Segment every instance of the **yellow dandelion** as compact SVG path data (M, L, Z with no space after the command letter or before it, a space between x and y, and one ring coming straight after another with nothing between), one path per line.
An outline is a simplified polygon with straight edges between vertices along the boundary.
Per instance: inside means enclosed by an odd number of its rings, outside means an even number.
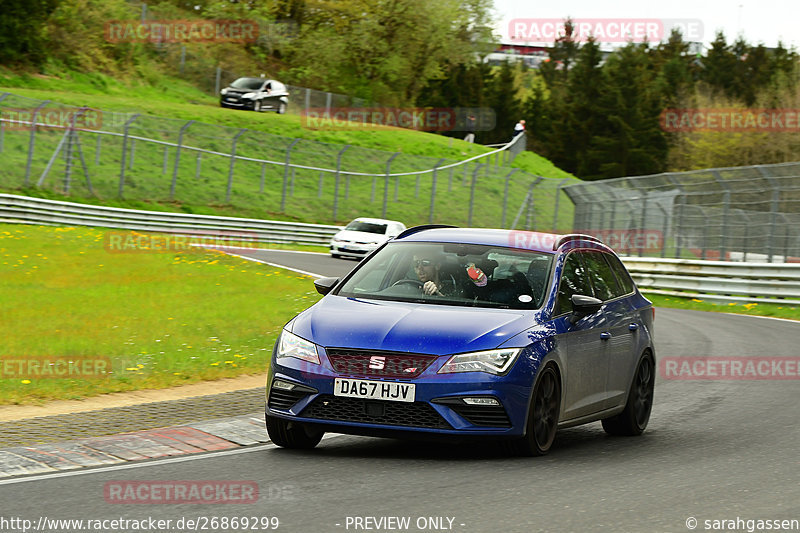
M213 362L215 363L211 363L210 366L218 366L219 364L219 362Z
M26 384L26 385L31 383L31 381L26 379L22 380L21 381L22 384Z

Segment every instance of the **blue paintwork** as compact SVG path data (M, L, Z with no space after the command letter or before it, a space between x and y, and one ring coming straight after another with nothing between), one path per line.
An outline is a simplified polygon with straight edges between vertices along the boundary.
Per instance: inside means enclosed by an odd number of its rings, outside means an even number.
M284 359L278 365L274 353L268 376L268 384L276 377L309 386L326 395L333 395L334 377L346 377L335 373L324 348L348 348L428 354L440 356L419 377L407 380L388 378L383 380L413 382L416 386L416 401L424 402L449 396L494 396L504 406L512 424L510 428L494 428L474 426L445 405L430 403L455 429L449 430L388 426L324 420L324 424L365 434L384 435L386 430L459 435L515 436L524 435L533 387L537 373L545 360L556 365L564 387L571 386L567 349L569 335L597 333L597 341L604 351L613 342L626 342L626 352L600 354L612 363L597 368L596 372L613 373L604 383L621 382L630 383L639 358L645 350L653 351L651 303L636 289L634 293L605 303L601 310L572 324L568 315L553 316L559 280L566 253L573 249L597 249L613 253L607 246L593 242L571 241L558 248L546 291L547 297L541 310L523 310L472 308L389 301L355 299L329 294L286 324L286 330L318 345L321 365L295 359ZM522 244L527 248L551 252L558 235L538 234L533 238L526 232L480 229L442 228L423 231L399 238L406 241L484 244L513 247ZM442 374L436 373L453 354L511 347L525 349L504 377L481 372ZM267 410L268 415L304 422L320 422L300 415L305 407L318 396L313 394L295 404L291 411ZM623 390L623 398L602 398L601 408L621 410L626 398ZM563 418L569 407L562 400L561 425L569 425L571 420ZM611 331L610 339L601 340L600 333ZM618 330L630 335L620 340ZM632 322L637 324L635 331L628 328Z

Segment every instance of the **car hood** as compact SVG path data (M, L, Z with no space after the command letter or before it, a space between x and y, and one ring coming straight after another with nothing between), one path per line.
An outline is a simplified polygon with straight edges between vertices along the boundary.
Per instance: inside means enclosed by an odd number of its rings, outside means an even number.
M382 242L388 239L385 235L374 233L349 230L342 230L335 235L336 239L360 242Z
M533 326L536 318L536 312L503 309L467 308L453 306L372 300L365 300L329 295L296 317L287 327L295 334L324 347L339 347L432 354L439 355L494 349L524 330Z

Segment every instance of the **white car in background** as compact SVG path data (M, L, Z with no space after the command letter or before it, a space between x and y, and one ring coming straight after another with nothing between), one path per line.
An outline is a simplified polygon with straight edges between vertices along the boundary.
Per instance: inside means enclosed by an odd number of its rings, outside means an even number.
M371 218L357 218L350 223L333 237L330 244L330 253L332 258L345 257L362 258L377 248L384 242L400 234L407 227L402 223L397 221Z

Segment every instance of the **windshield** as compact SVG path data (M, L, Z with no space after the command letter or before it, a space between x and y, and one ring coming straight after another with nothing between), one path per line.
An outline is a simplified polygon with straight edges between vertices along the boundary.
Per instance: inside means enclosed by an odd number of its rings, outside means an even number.
M542 305L552 263L553 254L494 246L439 243L390 242L359 268L336 293L341 296L368 299L419 302L459 306L525 309L536 309Z
M256 78L239 78L231 84L232 87L241 89L254 90L258 90L262 86L263 80Z
M362 232L380 234L382 235L386 233L387 224L365 222L363 221L353 221L344 229L349 230Z

